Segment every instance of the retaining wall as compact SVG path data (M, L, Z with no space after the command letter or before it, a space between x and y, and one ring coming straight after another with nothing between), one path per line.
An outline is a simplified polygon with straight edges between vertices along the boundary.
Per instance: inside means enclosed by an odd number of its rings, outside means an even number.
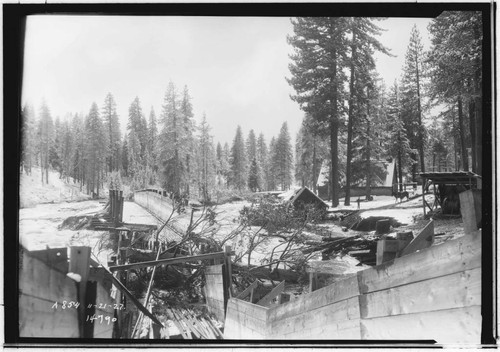
M286 303L269 307L262 307L234 298L230 299L227 307L225 339L298 339L425 340L435 340L439 343L480 343L481 329L481 234L467 236L425 249L360 272L343 280Z

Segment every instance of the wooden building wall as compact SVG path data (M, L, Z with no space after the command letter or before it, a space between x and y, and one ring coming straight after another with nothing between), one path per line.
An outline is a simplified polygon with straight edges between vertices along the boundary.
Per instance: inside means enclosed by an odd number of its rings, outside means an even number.
M481 329L481 234L467 236L425 249L363 271L336 283L277 306L262 307L236 299L230 299L227 309L225 339L319 339L404 340L435 340L439 343L480 343Z
M40 260L32 257L24 252L20 263L19 274L19 325L20 337L42 337L75 338L79 337L78 312L74 307L68 308L68 302L78 302L76 282L66 276L66 274L50 267ZM56 308L54 303L58 303Z
M227 301L227 294L224 289L224 279L223 275L224 269L224 265L220 264L221 265L214 265L206 267L205 275L206 281L204 289L205 291L206 304L209 312L215 315L219 321L224 322L225 318L225 301Z

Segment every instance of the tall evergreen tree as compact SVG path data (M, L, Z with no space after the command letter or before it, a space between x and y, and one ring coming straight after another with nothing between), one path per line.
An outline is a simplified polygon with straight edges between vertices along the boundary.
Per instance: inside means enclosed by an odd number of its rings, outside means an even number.
M261 187L261 189L265 190L269 190L267 183L268 175L267 177L268 171L268 150L265 139L263 133L260 133L257 141L256 152L257 165L259 173L258 183Z
M372 19L364 17L349 18L351 39L350 42L350 53L349 68L350 72L349 89L349 103L347 133L347 149L346 172L346 188L345 205L350 205L351 166L353 153L352 142L353 129L355 124L355 116L360 116L360 110L362 110L363 100L363 88L370 79L370 72L375 69L375 62L373 56L376 50L384 53L389 54L388 50L374 37L381 34L381 29L373 23Z
M39 143L39 150L41 173L41 177L42 183L47 183L48 185L49 180L48 176L50 163L49 164L50 150L52 145L54 141L54 128L53 121L51 116L50 111L45 101L41 104L40 113L38 122L37 137ZM44 173L45 175L45 182L44 179Z
M247 157L241 128L242 127L238 126L236 132L235 138L234 138L231 150L231 182L232 186L240 190L245 189L247 182L247 173L248 175L247 166Z
M421 172L425 172L425 166L424 151L426 140L425 126L423 122L423 97L422 93L424 70L424 52L420 34L416 26L412 28L410 40L405 57L405 63L401 87L402 116L407 130L412 148L418 150L418 160L416 154L413 154L413 159L419 163ZM417 163L414 163L412 169L413 182L416 182Z
M159 155L161 162L163 185L164 188L178 195L189 192L189 187L190 179L189 175L191 167L192 133L194 126L192 119L192 115L190 99L186 87L184 90L182 99L180 102L175 86L173 82L169 82L165 96L162 111L161 120L162 126L160 134L158 138L159 151Z
M198 163L199 169L199 190L203 200L205 203L211 201L211 194L215 188L216 180L216 171L215 167L216 163L215 156L215 151L213 145L212 137L210 134L210 128L204 113L200 128L200 132L198 141L199 159Z
M280 130L279 136L276 141L275 150L273 157L274 158L273 163L275 167L276 172L275 176L282 190L286 190L290 188L293 182L292 174L293 164L293 156L291 143L291 139L288 131L288 127L286 122L284 122Z
M107 155L106 159L108 172L119 170L121 166L120 163L121 162L120 157L122 143L121 142L121 136L119 119L116 110L116 103L112 94L108 93L105 98L102 110L102 117L107 136L108 143L107 150Z
M317 190L316 188L322 162L322 161L328 157L328 151L327 144L322 137L314 127L314 119L307 113L304 118L296 139L296 163L295 174L296 180L300 182L302 186L306 186L312 189L316 194Z
M158 169L157 162L158 162L157 157L157 141L158 131L156 117L153 107L152 106L149 118L148 127L148 142L147 147L150 160L150 165L155 173Z
M252 128L249 132L246 142L247 159L250 164L256 157L257 149L257 143L255 133L253 129Z
M467 162L466 137L470 135L472 154L472 171L481 174L482 170L482 113L481 109L482 89L482 43L483 39L482 24L482 16L480 12L457 11L445 11L428 25L432 43L429 58L433 97L437 98L439 103L444 103L450 106L455 104L458 114L458 132L460 139L462 164L466 170L468 167ZM467 110L469 117L469 131L466 130L465 114ZM453 118L453 113L447 115ZM447 123L453 123L449 119Z
M289 67L293 77L287 81L293 86L297 94L291 98L299 103L303 110L310 113L314 118L327 123L330 137L331 179L330 177L332 206L338 206L339 190L339 161L338 140L342 109L343 85L346 80L343 68L348 49L348 44L345 34L348 28L349 23L347 19L342 17L310 17L293 19L294 35L288 38L289 43L294 47L295 51L290 57L292 61Z
M72 124L71 122L72 129L71 133L74 139L74 143L75 145L72 158L72 175L74 179L80 182L80 192L83 191L83 187L86 183L85 173L86 169L85 148L86 148L85 144L87 139L85 133L86 133L84 120L81 115L75 114L72 119Z
M35 113L33 107L30 105L24 105L21 112L22 116L22 153L21 157L22 165L25 171L30 176L32 168L36 163L37 151L37 146L40 142L37 142L37 123Z
M267 185L267 188L269 191L276 190L278 185L277 182L277 174L278 172L276 163L277 157L276 155L277 151L277 145L276 138L272 137L269 144L269 148L267 168L268 171L266 175L267 177L266 181Z
M192 158L194 151L194 139L193 132L196 128L192 109L191 96L190 98L188 87L184 86L180 108L180 113L182 117L182 129L181 144L182 148L181 151L185 166L185 176L186 180L185 184L186 192L188 195L190 192L191 175L194 168Z
M403 192L403 170L406 170L408 166L411 166L412 162L411 155L414 151L410 147L410 142L402 119L400 102L399 89L396 81L391 88L389 95L387 107L388 121L388 127L390 131L389 146L388 151L391 156L396 159L397 175L399 186L399 192Z
M85 122L85 133L86 137L85 148L85 158L87 161L86 167L87 169L86 173L88 181L87 182L87 189L88 193L95 195L99 198L99 191L104 180L103 173L105 169L105 165L107 140L107 135L104 128L103 123L99 114L99 110L97 105L94 101Z
M137 96L129 107L129 115L127 127L128 135L127 141L128 171L129 175L133 177L141 170L144 162L144 154L146 143L144 135L145 134L142 109L139 98Z

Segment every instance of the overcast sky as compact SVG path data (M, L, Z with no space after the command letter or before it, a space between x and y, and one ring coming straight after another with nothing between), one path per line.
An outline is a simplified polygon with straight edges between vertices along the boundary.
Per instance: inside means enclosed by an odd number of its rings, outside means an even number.
M251 128L257 133L263 132L267 141L277 134L283 122L287 121L293 138L298 131L303 115L297 104L288 97L294 92L284 78L290 76L288 55L292 49L285 38L293 32L289 17L148 17L39 15L29 17L27 23L23 86L23 102L32 104L37 112L44 98L54 117L64 118L69 113L88 113L93 101L101 107L108 91L114 95L123 131L128 117L128 107L137 95L147 119L153 106L158 119L168 82L173 81L180 91L187 84L191 96L196 120L200 121L205 112L216 142L232 142L237 125L241 125L245 138ZM412 26L416 24L421 34L425 50L429 47L427 28L430 19L406 18L393 18L378 22L386 30L379 39L396 57L376 55L379 74L389 85L400 76Z

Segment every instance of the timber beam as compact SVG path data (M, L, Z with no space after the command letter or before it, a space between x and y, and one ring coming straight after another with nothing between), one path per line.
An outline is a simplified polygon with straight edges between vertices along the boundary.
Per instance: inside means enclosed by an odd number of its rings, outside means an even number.
M172 258L149 261L122 265L110 266L109 269L112 272L123 270L136 269L148 267L153 267L161 265L167 265L178 264L192 261L196 261L214 259L222 259L229 253L223 252L214 252L216 253L211 253L194 256L189 256Z

